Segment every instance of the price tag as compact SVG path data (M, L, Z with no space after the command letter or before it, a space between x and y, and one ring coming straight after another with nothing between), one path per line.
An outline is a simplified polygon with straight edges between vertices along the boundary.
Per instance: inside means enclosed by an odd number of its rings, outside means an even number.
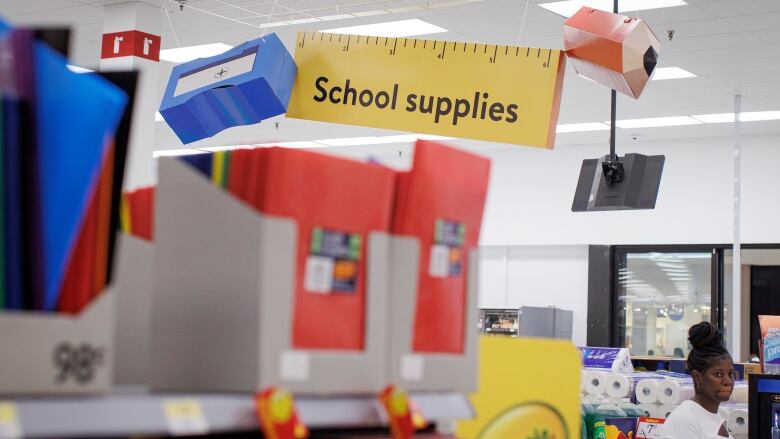
M14 439L22 437L22 431L18 419L18 412L15 404L10 402L0 402L0 439Z
M195 435L208 433L208 424L201 407L199 401L192 399L171 399L163 402L164 413L169 434L173 436Z
M664 419L656 418L650 418L640 417L638 421L637 432L636 439L661 439L660 430L660 426L664 423Z

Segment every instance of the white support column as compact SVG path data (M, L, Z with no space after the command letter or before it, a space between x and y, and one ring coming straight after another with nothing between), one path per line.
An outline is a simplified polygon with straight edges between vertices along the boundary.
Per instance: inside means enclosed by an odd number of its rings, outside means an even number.
M734 172L733 197L733 258L732 265L733 273L732 278L731 319L729 323L732 332L730 351L735 361L743 361L748 359L741 358L741 340L742 334L740 321L742 293L741 276L741 221L740 217L741 197L741 95L734 95L734 111L735 115L734 126L735 131L733 157Z
M160 7L137 1L124 2L104 6L104 16L103 39L100 69L104 71L111 70L138 70L140 74L130 135L124 186L127 191L156 183L152 156L155 140L155 116L159 103L159 55L161 43L160 37L162 20Z

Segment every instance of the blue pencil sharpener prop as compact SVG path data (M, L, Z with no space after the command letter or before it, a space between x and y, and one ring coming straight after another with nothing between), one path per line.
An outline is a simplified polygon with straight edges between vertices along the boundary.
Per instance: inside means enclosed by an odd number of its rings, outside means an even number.
M276 34L270 34L262 38L247 42L217 56L199 59L176 66L171 73L161 105L160 113L182 142L186 144L212 136L230 127L258 123L263 120L286 112L297 69L293 59Z

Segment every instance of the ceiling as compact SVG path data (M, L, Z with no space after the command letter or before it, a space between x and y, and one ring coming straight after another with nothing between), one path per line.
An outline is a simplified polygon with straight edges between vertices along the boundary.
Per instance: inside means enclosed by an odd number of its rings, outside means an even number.
M639 100L618 96L618 119L733 112L735 94L741 94L743 111L780 110L780 0L688 0L687 6L627 13L645 19L662 41L660 66L678 66L697 74L696 78L652 82ZM268 32L276 32L291 49L297 32L413 18L419 18L449 30L426 38L551 48L562 48L562 26L564 19L536 6L544 0L242 0L189 0L183 10L172 0L142 0L154 6L165 5L168 17L161 11L163 48L176 47L176 38L182 46L218 42L235 45ZM0 14L19 24L69 24L75 27L72 63L86 67L98 66L99 60L103 5L117 1L97 0L3 0L0 4ZM394 134L390 131L279 118L253 126L232 128L208 140L197 142L194 146L258 143L359 136ZM609 120L609 91L602 86L580 78L568 66L564 86L559 124ZM734 127L727 123L666 128L618 129L617 142L732 136ZM558 134L557 147L608 142L608 131ZM780 121L744 122L743 135L780 135ZM156 149L181 148L181 144L165 123L157 123ZM457 141L460 145L483 151L512 148L508 145L483 142ZM378 145L364 150L385 153L403 149L406 145ZM173 65L161 61L161 91ZM344 17L309 23L300 22L327 16ZM667 37L669 29L675 32L671 42Z

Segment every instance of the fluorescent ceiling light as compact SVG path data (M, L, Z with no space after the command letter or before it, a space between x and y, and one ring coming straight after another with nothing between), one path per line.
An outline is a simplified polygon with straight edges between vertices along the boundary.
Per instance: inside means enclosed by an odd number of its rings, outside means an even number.
M187 155L202 154L206 152L196 149L171 149L169 150L157 150L153 151L153 158L168 156L182 156Z
M665 127L702 124L702 122L687 116L677 116L673 117L668 117L646 118L638 119L616 120L616 127L624 129L636 128Z
M160 112L156 112L155 115L155 120L156 122L160 122L164 121L164 119Z
M166 61L174 63L182 63L196 59L209 57L223 53L233 47L223 43L212 43L208 44L182 47L162 50L160 52L160 59Z
M95 71L93 70L73 65L67 65L68 69L76 73L92 73Z
M654 71L653 75L652 80L659 80L680 79L687 78L696 77L696 75L688 71L678 67L668 67L658 68Z
M609 125L603 123L597 122L592 122L590 123L559 124L556 128L557 133L583 132L590 131L596 131L609 130Z
M284 142L261 144L255 146L264 147L271 147L275 146L287 148L320 148L328 146L316 142L308 141L294 141L290 142Z
M417 19L410 19L408 20L394 21L346 27L323 30L321 32L355 35L363 35L385 37L404 37L448 32L447 30L433 24Z
M740 120L744 122L751 121L759 121L776 120L780 119L780 111L761 111L757 112L744 112L740 113ZM693 115L692 117L705 123L731 123L735 121L734 113L719 113L715 114Z
M230 151L238 149L250 149L254 147L253 145L230 145L228 146L223 146L203 147L197 149L204 151L213 152Z
M452 140L452 137L420 134L404 134L402 135L374 136L358 137L323 139L315 140L315 142L330 146L349 146L372 145L380 144L403 143L409 143L417 141L418 139L439 141L444 140Z
M613 9L613 0L568 0L538 4L543 8L548 10L554 13L568 18L576 13L582 6L588 6L593 8L611 12ZM688 4L682 0L622 0L619 4L619 12L636 11L681 6Z

